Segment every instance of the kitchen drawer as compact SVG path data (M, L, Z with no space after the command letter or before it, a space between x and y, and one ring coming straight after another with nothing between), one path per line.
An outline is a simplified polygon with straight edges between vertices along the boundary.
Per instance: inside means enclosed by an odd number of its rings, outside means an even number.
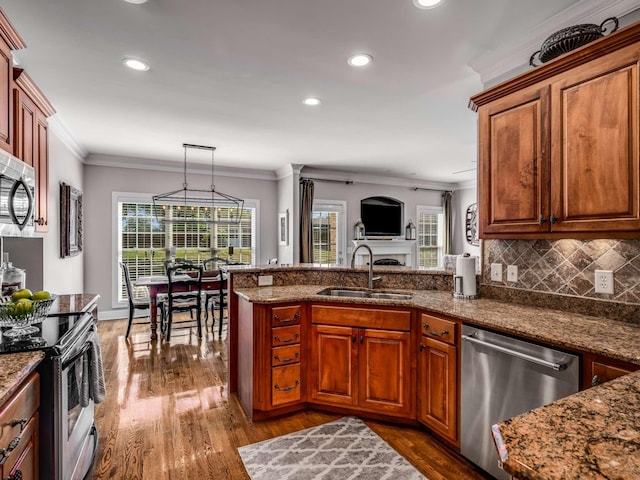
M396 310L377 308L367 308L339 307L319 305L312 305L312 322L327 325L378 329L385 330L409 331L411 322L411 312L404 310Z
M301 316L301 305L295 305L291 306L274 307L272 310L272 327L279 327L288 325L299 324Z
M300 401L302 388L300 374L300 364L296 364L285 366L272 368L272 406L293 402Z
M422 313L420 319L422 334L432 338L434 338L454 346L457 342L457 323L453 321L433 316L428 314Z
M39 405L40 391L39 377L37 373L33 373L13 396L9 401L4 404L0 410L0 448L7 448L12 439L16 437L20 431L20 425L11 426L12 420L30 419L38 409Z
M295 345L285 346L272 348L272 366L275 367L300 362L300 343Z
M273 328L272 331L272 347L281 346L287 345L300 342L300 325L292 325L292 326Z

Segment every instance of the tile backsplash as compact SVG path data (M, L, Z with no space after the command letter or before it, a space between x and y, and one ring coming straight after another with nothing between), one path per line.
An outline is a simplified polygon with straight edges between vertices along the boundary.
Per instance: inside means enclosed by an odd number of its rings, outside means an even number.
M632 304L640 304L640 240L583 240L564 239L560 240L483 240L483 267L481 283L486 285L507 287L524 290L567 295ZM595 270L612 270L614 274L614 294L595 293ZM503 283L491 281L491 263L503 263ZM518 282L506 282L506 265L518 265Z

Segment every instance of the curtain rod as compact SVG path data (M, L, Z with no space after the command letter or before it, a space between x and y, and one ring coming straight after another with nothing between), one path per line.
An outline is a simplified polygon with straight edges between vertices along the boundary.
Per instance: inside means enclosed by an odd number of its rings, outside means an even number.
M301 177L300 180L309 180L322 182L339 183L343 183L349 185L354 184L354 181L350 180L341 180L327 179L317 178L305 177Z
M419 190L430 191L442 192L443 193L445 192L454 193L454 190L447 190L431 188L421 187L412 187L412 190L417 191Z

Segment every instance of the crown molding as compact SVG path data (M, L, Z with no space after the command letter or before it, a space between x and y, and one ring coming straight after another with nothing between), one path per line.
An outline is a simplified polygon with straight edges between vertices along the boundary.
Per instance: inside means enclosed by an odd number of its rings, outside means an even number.
M11 50L17 50L26 48L26 44L10 21L6 16L4 12L0 8L0 36L2 36L9 46Z
M77 159L84 163L88 153L85 147L78 141L65 122L61 118L60 114L57 113L48 118L48 123L49 131L55 135Z
M22 68L14 67L13 70L13 77L14 81L31 99L45 115L46 117L50 117L56 113L54 107L28 74Z
M469 66L480 75L481 83L486 86L505 74L521 67L530 68L528 62L531 54L538 50L544 39L562 28L580 23L595 23L600 24L606 17L615 16L619 18L639 8L638 0L583 0L557 14L530 31L528 36L529 40L511 49L502 51L490 51L480 55L475 59L469 62Z
M85 159L84 163L89 166L96 166L116 168L122 168L180 173L184 173L184 167L182 163L163 161L144 158L99 154L92 154ZM215 176L275 181L276 177L274 172L265 170L249 169L215 166ZM203 164L187 166L187 173L201 175L211 176L211 167Z

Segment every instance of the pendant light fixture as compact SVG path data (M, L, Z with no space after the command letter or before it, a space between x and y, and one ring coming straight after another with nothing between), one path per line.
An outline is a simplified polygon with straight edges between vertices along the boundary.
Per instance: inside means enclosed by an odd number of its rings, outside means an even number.
M152 196L154 212L158 221L164 223L205 224L238 224L242 217L244 204L244 200L239 198L216 190L214 182L214 153L217 147L188 144L183 144L184 152L184 174L182 188L177 190ZM211 152L211 184L209 190L189 188L187 181L187 153L189 149L205 150ZM204 215L186 215L187 209L194 209L205 207ZM218 208L225 209L223 217L219 218ZM164 211L164 215L158 216L160 211ZM173 209L170 207L178 207Z

